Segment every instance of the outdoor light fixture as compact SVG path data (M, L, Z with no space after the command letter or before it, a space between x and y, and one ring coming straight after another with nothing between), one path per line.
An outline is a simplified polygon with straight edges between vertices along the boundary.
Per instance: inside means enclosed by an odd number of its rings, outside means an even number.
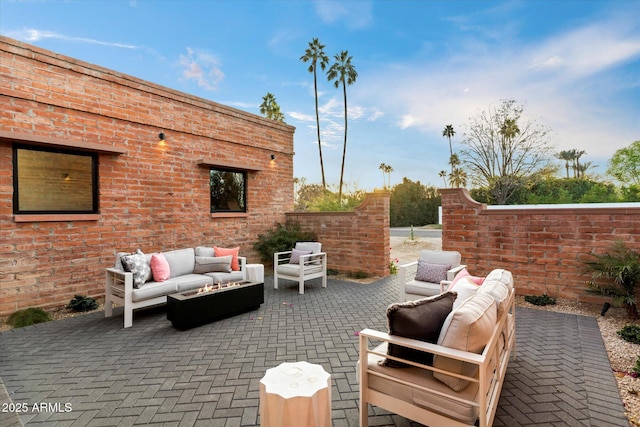
M158 136L160 141L165 141L165 134L162 132L160 132Z
M272 161L275 160L275 154L271 154L271 159Z

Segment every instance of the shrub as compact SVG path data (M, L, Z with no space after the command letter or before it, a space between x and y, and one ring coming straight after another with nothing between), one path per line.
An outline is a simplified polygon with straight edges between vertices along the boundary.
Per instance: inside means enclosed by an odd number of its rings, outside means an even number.
M635 324L633 324L624 326L621 330L617 331L617 334L623 339L628 342L636 344L640 344L640 326Z
M552 297L550 297L546 294L544 294L540 296L534 296L530 295L524 297L525 301L537 306L555 305L556 303L556 299Z
M597 295L611 297L615 306L625 305L629 319L638 319L635 290L636 285L640 280L640 253L628 247L623 240L615 240L608 251L602 254L588 253L589 258L581 261L585 266L585 273L590 273L593 280L587 283L587 292Z
M34 324L46 322L51 320L49 313L39 308L32 308L34 307L21 310L17 311L10 315L7 321L8 324L15 328L21 328L19 327L29 326Z
M313 232L304 231L300 224L288 220L285 224L276 223L275 228L262 235L258 235L258 240L253 244L253 248L259 253L261 260L265 263L269 264L273 262L273 253L291 250L295 245L296 242L305 241L317 241L317 235Z
M368 273L367 273L363 271L358 271L354 272L351 272L347 273L347 277L357 279L364 279L369 277Z
M635 374L640 376L640 356L638 356L636 362L635 367L634 365L633 371Z
M76 312L85 312L97 309L99 306L95 299L87 296L75 295L73 299L69 303L66 308L70 309Z
M335 269L327 268L327 275L330 276L335 276L339 275L339 271Z

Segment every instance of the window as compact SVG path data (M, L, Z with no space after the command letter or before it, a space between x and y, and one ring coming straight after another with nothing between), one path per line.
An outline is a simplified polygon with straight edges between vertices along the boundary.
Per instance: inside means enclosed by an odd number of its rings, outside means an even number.
M98 212L98 179L97 174L98 154L59 149L14 145L13 154L14 197L13 204L14 214L44 214L67 213L90 214Z
M211 168L210 173L211 212L211 213L220 212L246 212L246 172Z

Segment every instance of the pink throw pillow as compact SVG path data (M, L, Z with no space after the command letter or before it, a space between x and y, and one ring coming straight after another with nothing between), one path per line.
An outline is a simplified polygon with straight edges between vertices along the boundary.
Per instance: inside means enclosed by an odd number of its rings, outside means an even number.
M454 290L455 284L460 280L463 278L466 278L472 282L477 285L481 285L484 281L484 278L482 277L471 276L467 269L465 268L464 268L456 274L451 284L451 285L446 289L450 291Z
M162 253L158 253L151 256L150 264L153 277L155 282L161 282L169 279L170 275L170 267L165 257Z
M214 246L214 253L216 257L219 257L231 255L232 257L231 267L233 271L240 271L239 262L239 247L231 248L221 248Z

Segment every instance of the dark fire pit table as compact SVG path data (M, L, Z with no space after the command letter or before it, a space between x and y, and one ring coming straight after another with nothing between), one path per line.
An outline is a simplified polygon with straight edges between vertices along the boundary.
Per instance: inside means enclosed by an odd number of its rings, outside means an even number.
M242 282L216 284L204 291L192 290L169 295L167 299L167 319L171 321L174 327L182 330L257 309L264 303L264 284L259 282L240 281Z

